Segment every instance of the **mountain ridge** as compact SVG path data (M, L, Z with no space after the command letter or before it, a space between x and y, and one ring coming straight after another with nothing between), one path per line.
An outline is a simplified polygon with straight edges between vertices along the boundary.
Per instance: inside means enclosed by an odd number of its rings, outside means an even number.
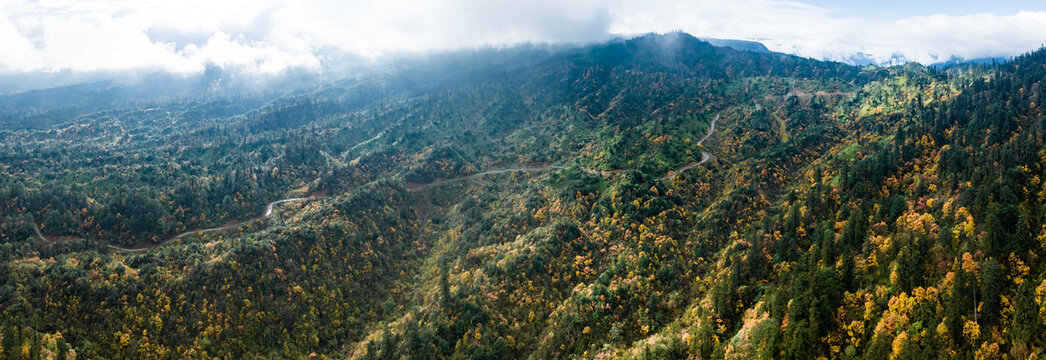
M0 358L76 355L91 358L602 358L943 358L1000 357L1025 358L1043 352L1042 317L1036 289L1043 286L1046 205L1043 101L1046 49L1000 64L952 72L916 65L865 68L780 54L718 47L685 33L647 35L551 52L534 48L511 53L459 54L270 98L159 102L147 109L56 110L39 122L0 129L0 198L9 199L0 219ZM285 202L272 216L213 232L186 235L147 251L127 253L107 247L157 243L173 235L249 219L273 200L311 195L327 196L321 201ZM70 240L40 242L38 232Z

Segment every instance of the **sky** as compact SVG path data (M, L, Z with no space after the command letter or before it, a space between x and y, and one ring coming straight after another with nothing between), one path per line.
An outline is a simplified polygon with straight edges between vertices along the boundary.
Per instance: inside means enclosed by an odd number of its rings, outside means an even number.
M958 58L1009 57L1040 48L1046 41L1046 1L957 1L705 0L511 0L451 0L431 1L397 0L0 0L0 74L78 72L164 71L187 74L200 73L211 66L262 74L276 74L291 70L322 70L348 57L374 60L394 54L428 52L523 43L590 43L622 36L681 30L699 37L758 40L772 50L818 59L892 64L914 61L928 64Z

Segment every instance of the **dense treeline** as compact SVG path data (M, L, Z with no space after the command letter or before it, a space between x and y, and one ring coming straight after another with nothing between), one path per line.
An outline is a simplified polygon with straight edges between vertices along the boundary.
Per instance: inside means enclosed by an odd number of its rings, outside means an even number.
M490 53L444 57L387 78L341 82L321 91L281 98L262 106L260 100L166 103L147 109L112 109L0 132L0 200L0 349L1 358L478 358L1030 358L1042 354L1046 269L1038 256L1046 248L1046 216L1044 87L1046 50L996 66L937 69L920 67L866 68L715 47L678 32L555 51L524 49L503 56L521 58L517 64ZM278 205L275 216L220 232L197 233L148 251L125 254L102 245L160 242L177 233L252 218L271 200L319 194L321 198ZM38 241L33 224L52 241Z

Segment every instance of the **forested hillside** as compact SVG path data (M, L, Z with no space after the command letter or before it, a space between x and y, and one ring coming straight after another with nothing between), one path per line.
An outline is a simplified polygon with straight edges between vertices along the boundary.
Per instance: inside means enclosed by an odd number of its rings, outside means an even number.
M1046 98L1046 50L992 66L862 68L777 54L716 47L685 34L670 33L581 47L534 47L455 53L413 60L395 71L348 79L309 91L127 103L85 104L4 111L0 132L0 358L338 358L368 359L471 358L812 359L1035 358L1046 348L1046 262L1039 258L1046 249L1046 119L1039 106ZM0 103L17 103L16 95L0 95Z

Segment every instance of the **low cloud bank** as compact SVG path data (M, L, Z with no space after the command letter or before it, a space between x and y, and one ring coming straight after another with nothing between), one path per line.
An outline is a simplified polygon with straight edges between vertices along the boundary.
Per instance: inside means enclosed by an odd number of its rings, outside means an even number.
M858 63L893 64L914 61L928 64L961 58L1006 57L1037 49L1046 39L1046 12L1026 11L1007 15L985 14L916 16L889 20L843 16L833 10L801 2L772 0L708 1L542 0L500 3L483 0L412 1L408 0L321 1L235 0L228 1L0 0L0 74L51 73L94 73L132 71L162 71L180 74L200 74L214 67L253 74L282 74L289 70L321 72L355 61L368 61L388 55L526 43L580 43L602 41L615 36L682 30L700 37L758 40L772 50L813 58Z

